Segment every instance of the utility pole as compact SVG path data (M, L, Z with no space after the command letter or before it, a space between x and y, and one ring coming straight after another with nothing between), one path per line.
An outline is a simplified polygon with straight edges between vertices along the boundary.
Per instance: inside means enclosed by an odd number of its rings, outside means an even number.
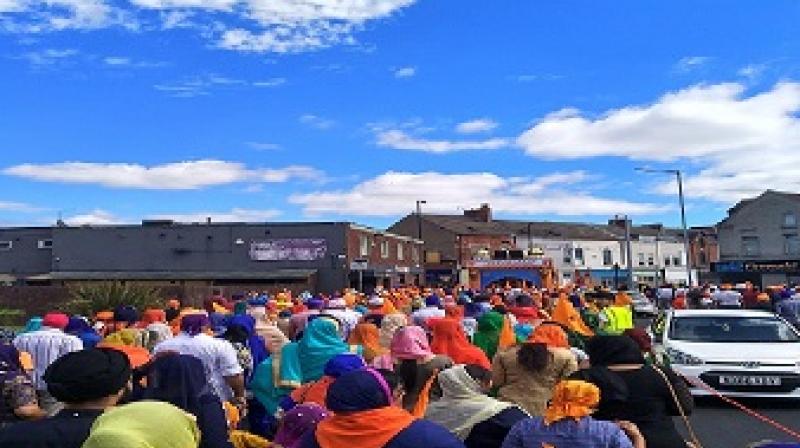
M634 280L633 275L632 247L631 240L631 223L630 218L626 215L624 215L625 223L625 231L626 251L628 276L628 284L627 286L629 290L633 287Z
M419 240L422 240L423 235L422 234L422 216L421 205L428 203L424 200L416 200L416 211L417 225L418 229L417 236Z
M675 175L678 186L678 192L681 215L681 221L683 233L683 239L688 283L688 287L692 287L693 281L692 264L689 251L690 247L687 224L686 219L682 172L678 169L667 169L661 170L645 168L637 168L634 170L647 173L663 173Z

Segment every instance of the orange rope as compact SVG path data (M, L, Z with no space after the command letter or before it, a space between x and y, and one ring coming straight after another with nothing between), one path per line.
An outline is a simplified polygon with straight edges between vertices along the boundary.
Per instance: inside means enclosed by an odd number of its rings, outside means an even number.
M728 397L725 396L702 381L703 380L682 377L692 384L705 390L729 404L737 408L743 412L791 436L797 440L800 440L800 433L797 432L761 414Z

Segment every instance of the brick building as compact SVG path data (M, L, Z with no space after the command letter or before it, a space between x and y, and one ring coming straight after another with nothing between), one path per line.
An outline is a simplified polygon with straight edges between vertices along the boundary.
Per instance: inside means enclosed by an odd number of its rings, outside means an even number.
M215 291L233 292L254 289L274 290L286 287L296 291L330 292L357 285L359 279L367 279L364 285L392 286L420 281L419 257L421 242L409 237L395 235L346 222L297 223L179 223L159 220L144 222L140 225L22 228L0 228L0 284L20 286L29 285L69 285L82 282L113 281L133 282L181 290L188 295L207 295ZM365 237L369 242L366 252L359 245Z

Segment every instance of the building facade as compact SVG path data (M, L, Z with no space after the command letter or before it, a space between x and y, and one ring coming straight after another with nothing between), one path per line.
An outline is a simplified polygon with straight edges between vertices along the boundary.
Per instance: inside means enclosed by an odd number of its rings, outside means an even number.
M800 213L800 194L787 193L769 190L757 197L741 201L728 211L728 216L717 225L717 236L719 243L719 262L713 264L713 270L723 282L738 283L749 281L763 287L796 283L800 283L800 229L797 224Z
M516 260L518 264L527 259L531 267L539 263L543 273L555 285L570 283L612 287L627 285L646 285L655 286L663 283L688 284L687 260L682 231L657 225L630 226L632 280L629 278L625 222L613 219L606 224L493 220L487 204L478 209L465 211L463 215L409 215L390 227L390 232L416 236L421 228L426 251L425 268L429 284L458 284L469 286L487 283L476 279L476 274L469 267L484 266L487 261ZM527 282L526 275L518 274L519 280ZM697 282L697 272L693 269L693 281Z
M411 256L421 248L421 242L411 238L386 233L349 223L208 223L185 224L168 221L145 221L141 225L32 228L0 228L0 277L6 284L25 285L69 285L77 283L114 280L198 290L236 290L289 288L296 291L334 292L353 285L354 271L366 271L366 278L376 278L375 284L390 285L419 281L420 269ZM358 243L364 234L370 235L371 243L379 247L362 256Z

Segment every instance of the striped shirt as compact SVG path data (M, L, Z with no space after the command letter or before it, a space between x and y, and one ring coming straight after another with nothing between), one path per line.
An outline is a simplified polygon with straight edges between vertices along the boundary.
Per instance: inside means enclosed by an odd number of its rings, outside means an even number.
M33 332L21 334L14 339L13 344L19 351L23 351L28 353L32 356L34 364L34 369L32 373L32 378L34 386L37 390L46 390L46 384L43 379L44 373L47 367L60 357L71 352L83 350L83 344L81 340L75 336L69 335L58 329L46 327Z

